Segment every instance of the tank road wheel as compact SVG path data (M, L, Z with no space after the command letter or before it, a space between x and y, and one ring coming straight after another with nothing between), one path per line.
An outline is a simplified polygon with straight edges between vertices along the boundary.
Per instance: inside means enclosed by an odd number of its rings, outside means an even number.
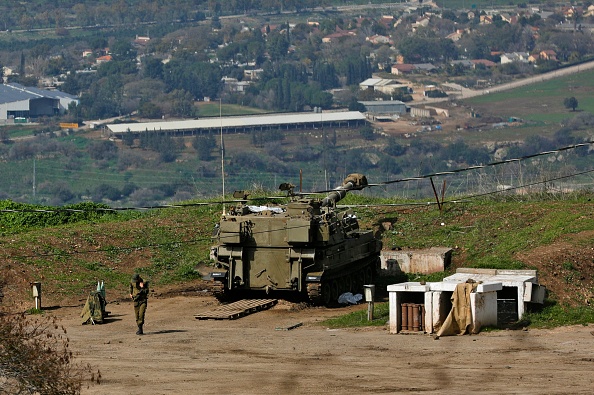
M321 287L321 284L316 282L317 283L308 283L307 286L307 292L310 303L314 305L318 305L323 303Z
M330 305L332 299L331 290L331 286L330 282L326 281L322 283L322 293L321 298L323 302L324 305L326 306Z

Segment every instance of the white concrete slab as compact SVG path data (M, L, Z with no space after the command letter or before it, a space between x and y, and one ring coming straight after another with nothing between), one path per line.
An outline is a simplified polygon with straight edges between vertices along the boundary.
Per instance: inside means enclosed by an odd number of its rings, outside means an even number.
M406 282L402 283L389 285L387 287L388 292L426 292L430 290L429 284L422 284L419 282Z

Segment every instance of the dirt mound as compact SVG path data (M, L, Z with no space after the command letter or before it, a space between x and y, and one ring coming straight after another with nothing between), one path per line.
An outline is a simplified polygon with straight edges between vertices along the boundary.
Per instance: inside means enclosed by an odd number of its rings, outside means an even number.
M539 281L546 286L549 291L553 293L559 302L573 306L594 303L594 249L592 242L594 238L594 230L571 235L567 235L561 240L548 245L538 247L517 255L517 258L529 266L538 269Z

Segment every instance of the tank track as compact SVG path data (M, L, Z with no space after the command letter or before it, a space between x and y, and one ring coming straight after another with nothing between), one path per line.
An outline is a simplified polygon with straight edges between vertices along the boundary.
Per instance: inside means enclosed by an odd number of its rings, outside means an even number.
M208 287L209 291L211 292L213 296L220 300L224 300L227 298L228 294L226 284L222 281L211 281L211 282Z
M322 282L313 282L307 283L307 293L310 303L314 305L324 305L329 306L337 304L337 300L340 295L346 292L351 292L356 293L363 292L363 285L372 284L377 273L374 267L376 260L375 258L369 261L362 267L358 267L354 270L344 270L339 273L334 273L334 275L322 275Z

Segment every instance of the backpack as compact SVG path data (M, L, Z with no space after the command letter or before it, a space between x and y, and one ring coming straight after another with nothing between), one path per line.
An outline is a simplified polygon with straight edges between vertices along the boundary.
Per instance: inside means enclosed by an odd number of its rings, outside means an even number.
M105 300L100 291L92 291L89 295L81 313L82 323L83 325L88 323L95 324L102 324L104 320L105 315Z

